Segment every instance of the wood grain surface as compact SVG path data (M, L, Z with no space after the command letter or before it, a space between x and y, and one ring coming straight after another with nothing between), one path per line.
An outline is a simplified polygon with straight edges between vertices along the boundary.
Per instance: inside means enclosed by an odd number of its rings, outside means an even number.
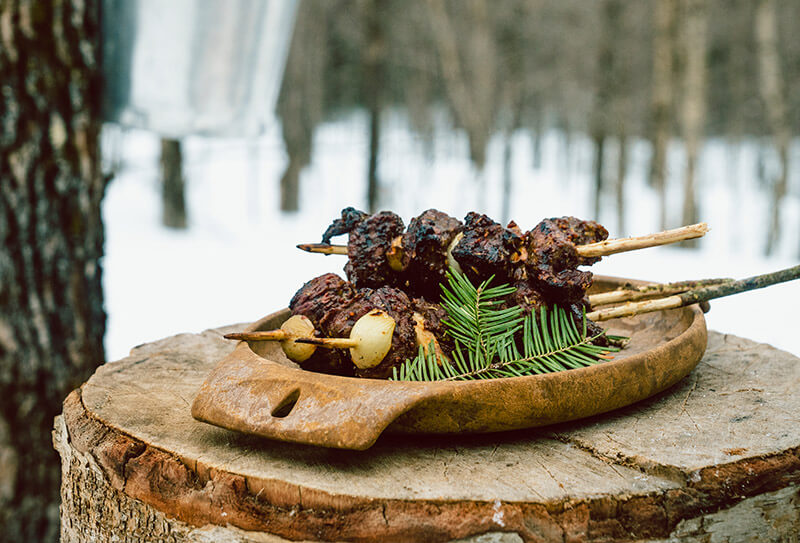
M493 434L440 437L385 435L368 451L346 451L283 443L237 433L195 421L188 410L196 391L213 365L234 347L220 336L238 326L193 335L185 334L136 348L127 359L105 365L64 403L63 427L55 438L65 466L63 514L73 533L102 533L118 515L102 515L104 508L125 499L186 528L185 534L225 527L248 533L266 533L292 540L329 541L448 541L490 533L515 536L507 541L604 541L655 540L681 534L687 542L712 525L756 530L770 542L800 529L800 397L800 361L793 355L740 338L710 332L708 351L696 370L674 387L644 402L592 419L551 427ZM89 475L108 486L100 506L78 488ZM751 513L732 514L734 506ZM185 535L175 541L200 541ZM75 536L64 541L89 541ZM99 511L89 519L86 511Z

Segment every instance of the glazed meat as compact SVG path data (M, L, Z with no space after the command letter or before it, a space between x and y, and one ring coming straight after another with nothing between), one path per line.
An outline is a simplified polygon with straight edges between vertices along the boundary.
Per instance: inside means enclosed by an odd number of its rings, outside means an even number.
M389 287L355 289L351 284L334 274L325 274L308 282L295 294L290 303L290 309L294 315L303 315L311 320L320 337L348 338L356 322L372 310L379 309L387 313L396 323L389 352L377 366L365 369L356 368L350 359L348 350L318 348L309 359L300 364L306 370L342 375L384 379L390 376L393 368L416 356L420 345L427 347L430 341L428 336L420 335L420 330L432 334L444 354L448 356L454 348L454 341L446 332L447 313L441 305L421 298L412 299L400 289ZM524 314L538 311L542 305L549 305L530 281L520 280L513 284L517 290L506 299L507 306L521 306ZM569 312L578 326L582 328L584 301L580 301L559 305ZM603 331L596 323L586 320L587 333L590 337L599 336ZM597 345L608 345L608 338L600 336L592 342Z
M313 279L304 284L295 294L290 302L289 307L293 315L304 315L311 321L315 329L325 335L332 325L332 321L341 307L346 307L352 302L356 295L356 291L351 284L335 274L329 273ZM311 371L341 375L353 375L353 365L349 360L344 351L328 351L324 349L317 349L309 359L302 363L303 368Z
M356 288L390 286L396 286L402 283L402 279L398 273L391 268L387 255L395 238L403 234L404 226L402 219L392 212L384 211L370 216L355 224L349 233L348 254L349 260L345 270L348 278Z
M579 220L573 217L563 217L555 219L545 219L525 235L527 258L525 264L528 280L547 302L566 305L576 303L583 299L587 290L592 285L592 276L591 272L577 270L577 266L593 264L600 258L582 258L578 253L575 246L605 240L608 235L607 230L596 222Z
M342 210L340 218L333 221L331 225L327 228L322 237L322 243L330 243L332 237L347 233L351 231L361 222L367 218L369 214L351 207L348 207Z
M491 275L504 282L518 275L517 271L522 265L518 258L519 252L523 245L524 240L515 229L505 228L485 215L471 212L465 218L463 237L452 250L453 257L470 280L476 283L487 280Z
M313 279L304 284L295 294L288 305L292 313L306 316L314 325L317 330L322 330L327 328L331 314L343 306L349 304L356 295L356 291L351 284L335 274L329 273Z
M300 365L305 369L326 373L376 378L388 378L394 367L417 355L417 346L414 313L419 311L424 320L424 327L435 334L437 338L444 335L441 321L445 311L437 305L418 300L413 301L401 290L390 287L354 289L350 283L333 274L327 274L308 281L293 297L289 305L293 315L303 315L310 319L321 336L348 338L356 321L374 309L379 309L387 313L396 323L390 351L379 365L366 369L355 368L349 358L348 351L337 349L317 349L312 357ZM446 342L443 348L450 344Z
M472 212L467 215L463 224L444 213L431 209L413 219L404 234L402 220L393 213L383 212L370 216L348 207L326 231L322 241L329 240L331 235L349 232L347 276L357 288L387 286L401 288L411 296L420 296L436 302L440 293L439 287L449 267L448 252L457 235L463 235L452 248L450 255L469 278L476 284L494 275L496 284L502 282L519 285L522 295L532 299L531 291L536 290L536 300L567 306L581 301L592 282L592 274L577 267L596 263L599 258L584 258L578 254L576 246L605 240L609 233L596 222L567 217L545 219L529 232L523 232L512 222L506 228L484 215ZM388 257L389 253L397 253L397 240L400 240L402 258L393 266ZM529 285L523 288L522 283L527 281Z
M384 311L395 320L396 324L392 339L391 349L381 363L374 367L365 369L354 368L355 374L360 377L385 378L391 376L392 368L401 364L408 358L413 358L417 355L416 334L414 329L413 308L411 301L405 293L398 289L387 287L382 287L378 289L361 288L357 295L349 305L337 310L331 321L331 325L328 330L322 332L329 337L349 337L355 322L375 308Z
M429 209L411 221L402 239L404 272L402 276L410 294L435 299L439 296L440 290L439 284L445 280L445 275L448 268L447 252L450 245L463 228L461 222L450 216L434 209Z

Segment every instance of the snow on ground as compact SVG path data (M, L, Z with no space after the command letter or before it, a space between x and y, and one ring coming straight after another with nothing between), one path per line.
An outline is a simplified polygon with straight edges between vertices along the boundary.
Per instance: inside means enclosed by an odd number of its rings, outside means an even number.
M310 255L294 248L298 242L318 241L326 225L346 206L364 207L367 144L364 116L356 113L321 126L316 133L313 160L301 178L301 212L287 215L278 211L278 181L287 160L277 128L257 140L190 138L185 141L184 158L190 228L182 232L160 227L160 201L157 174L158 138L145 132L120 132L112 126L105 131L104 157L119 159L119 172L109 187L103 209L106 232L104 287L108 320L106 347L108 360L122 359L133 346L169 335L238 322L250 322L286 305L292 294L309 278L330 271L342 273L343 257ZM713 277L743 277L796 265L800 240L800 195L796 188L782 207L785 233L777 258L762 258L768 202L756 179L759 142L747 141L735 146L714 140L706 145L701 162L700 216L713 226L698 251L658 248L610 257L592 268L597 273L660 281ZM492 139L484 172L477 172L467 159L466 138L451 131L442 120L430 143L410 133L400 112L390 116L383 136L380 169L382 201L406 219L432 206L458 217L475 208L499 219L501 204L503 137ZM514 189L510 216L527 229L544 217L562 215L591 216L590 178L592 151L588 140L574 137L569 143L557 132L546 133L541 165L534 169L530 137L521 132L512 136L512 171ZM800 336L793 313L800 296L800 281L713 302L707 318L709 328L759 340L800 355ZM649 147L639 142L631 152L626 200L627 236L657 231L656 196L644 181ZM678 143L670 149L669 221L679 224L683 154ZM619 236L611 196L605 194L600 218L615 238ZM800 163L795 145L794 164Z

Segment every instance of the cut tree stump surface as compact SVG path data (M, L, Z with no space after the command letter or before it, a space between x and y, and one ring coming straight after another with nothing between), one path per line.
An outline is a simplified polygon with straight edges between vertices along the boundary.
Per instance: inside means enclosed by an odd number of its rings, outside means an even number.
M62 537L64 542L105 540L140 541L455 541L649 541L665 539L700 542L730 534L756 533L761 541L796 541L800 518L800 358L739 337L710 332L708 350L696 370L672 389L639 404L591 419L553 427L488 435L424 436L385 435L367 451L343 451L288 444L240 434L195 421L190 414L191 400L213 365L235 347L221 335L240 326L195 334L184 334L135 348L127 359L102 366L90 380L66 399L63 416L56 419L55 443L62 457Z

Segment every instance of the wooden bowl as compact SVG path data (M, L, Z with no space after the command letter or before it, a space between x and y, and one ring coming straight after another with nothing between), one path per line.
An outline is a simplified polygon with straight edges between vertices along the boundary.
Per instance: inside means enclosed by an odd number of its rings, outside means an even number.
M286 358L277 342L240 342L232 353L220 361L205 381L193 403L191 415L198 420L229 429L285 441L329 447L362 450L371 447L382 432L431 433L493 432L541 426L592 416L635 403L667 389L688 374L696 366L706 349L707 331L702 311L696 306L607 321L604 325L613 333L630 337L630 344L611 361L589 367L541 375L463 382L398 382L335 376L305 371ZM267 316L246 329L252 331L277 329L291 313L284 309ZM625 283L642 284L640 281L596 276L592 292L607 291Z

